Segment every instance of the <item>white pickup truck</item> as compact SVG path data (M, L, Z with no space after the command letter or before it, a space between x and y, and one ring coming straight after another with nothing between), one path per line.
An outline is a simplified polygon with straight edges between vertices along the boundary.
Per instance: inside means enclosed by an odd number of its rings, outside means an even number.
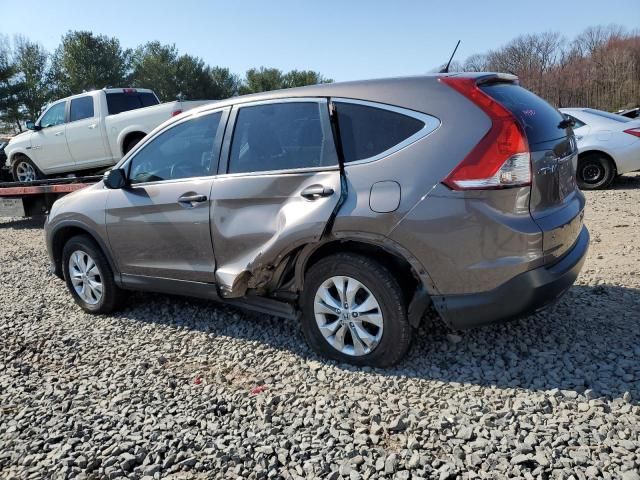
M212 101L176 101L161 104L154 92L148 89L122 88L105 88L68 97L51 103L36 122L27 122L28 131L13 137L5 149L7 157L6 163L15 181L26 182L41 179L51 175L73 172L96 170L113 165L150 131L171 117L184 111Z

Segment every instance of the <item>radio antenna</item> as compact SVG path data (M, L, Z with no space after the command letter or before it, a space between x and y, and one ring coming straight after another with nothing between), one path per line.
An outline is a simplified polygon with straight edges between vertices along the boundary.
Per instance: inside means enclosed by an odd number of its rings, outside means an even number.
M459 46L461 42L459 39L448 62L444 68L439 72L441 73L448 73L450 65Z

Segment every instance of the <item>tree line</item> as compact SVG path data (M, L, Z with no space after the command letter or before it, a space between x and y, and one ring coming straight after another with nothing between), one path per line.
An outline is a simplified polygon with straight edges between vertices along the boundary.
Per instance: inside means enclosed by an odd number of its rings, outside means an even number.
M622 26L611 25L589 27L570 41L557 32L548 32L519 36L500 48L481 54L473 54L463 62L453 64L450 71L492 71L512 73L518 76L522 85L558 107L588 107L609 111L640 106L640 31L627 31Z
M71 31L63 36L60 44L53 53L48 52L42 45L23 36L16 36L11 42L7 37L0 38L0 121L5 130L17 132L22 131L24 120L37 118L48 103L52 100L85 91L107 87L129 86L154 89L161 101L174 100L179 97L183 99L222 99L237 95L313 84L333 82L320 73L312 70L294 70L284 72L276 68L252 68L242 77L223 67L207 65L202 59L188 54L181 54L175 46L152 41L133 49L124 49L117 38L100 35L87 31Z
M221 99L236 95L333 81L312 70L284 72L276 68L252 68L240 76L223 67L207 65L201 58L179 52L176 46L152 41L133 49L123 49L118 39L85 31L70 31L62 37L60 45L51 53L38 43L20 35L11 40L0 36L0 121L6 130L21 131L24 120L37 118L47 103L54 99L105 86L128 86L152 88L164 102L179 97L186 99ZM575 106L597 108L610 111L640 104L640 31L630 32L619 26L592 26L570 41L557 32L521 35L498 49L470 56L463 62L453 62L450 71L486 71L509 72L519 76L522 85L559 107Z

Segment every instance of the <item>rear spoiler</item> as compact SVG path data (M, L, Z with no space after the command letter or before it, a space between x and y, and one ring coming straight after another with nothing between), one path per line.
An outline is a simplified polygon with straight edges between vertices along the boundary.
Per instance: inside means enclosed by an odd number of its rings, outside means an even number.
M503 73L496 73L482 76L477 79L477 84L480 85L495 83L511 83L517 85L519 84L519 79L516 75Z
M481 85L495 83L511 83L519 86L519 80L518 76L512 74L504 73L479 73L475 74L463 73L456 73L449 75L443 75L443 77L461 76L475 79L477 85Z

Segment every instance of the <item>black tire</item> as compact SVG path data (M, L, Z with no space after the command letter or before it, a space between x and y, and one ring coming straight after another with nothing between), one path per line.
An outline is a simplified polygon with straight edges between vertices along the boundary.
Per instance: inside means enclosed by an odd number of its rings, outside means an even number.
M386 367L396 364L404 357L410 346L413 332L407 317L407 307L400 287L397 280L387 268L369 257L351 253L343 253L330 256L320 260L309 269L305 277L305 285L301 296L302 318L302 331L309 346L319 354L341 362L378 367ZM359 282L368 289L378 303L382 314L382 334L378 344L368 353L357 356L346 354L333 347L321 332L315 317L314 306L316 293L323 283L334 276L348 276Z
M63 249L62 258L62 268L66 284L76 303L84 310L90 313L99 314L105 314L115 311L123 305L126 296L124 291L115 284L113 272L107 260L102 251L93 239L87 235L75 236L68 240ZM78 251L87 254L95 263L99 271L99 275L102 287L102 294L100 299L95 303L89 303L81 297L72 283L70 271L70 261L71 255Z
M23 155L18 155L11 165L11 174L14 181L33 181L42 179L47 178L29 158ZM26 173L30 168L33 173L33 178L30 180L25 180L24 177Z
M617 171L615 165L610 158L598 153L591 153L579 158L577 172L577 181L580 189L587 190L606 189L612 184L617 175Z
M127 140L124 146L123 151L123 155L125 155L137 145L144 137L143 135L137 135Z

